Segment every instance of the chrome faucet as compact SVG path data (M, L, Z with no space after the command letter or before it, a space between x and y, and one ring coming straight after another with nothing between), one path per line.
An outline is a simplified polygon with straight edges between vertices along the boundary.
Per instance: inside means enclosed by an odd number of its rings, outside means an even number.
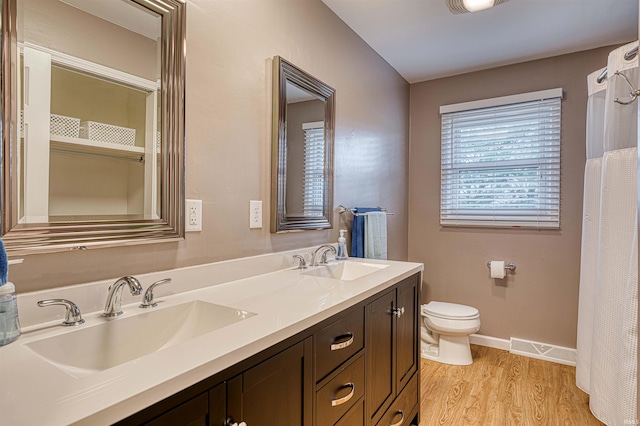
M157 286L169 283L171 282L171 278L167 278L155 282L148 287L143 296L142 303L138 306L141 308L152 308L157 306L157 303L155 301L154 291Z
M71 301L64 299L48 299L36 302L38 306L42 307L54 305L63 305L66 309L65 318L61 325L65 326L75 326L85 323L84 319L82 319L80 310L76 304Z
M298 260L298 267L295 269L307 269L306 262L303 256L301 255L295 254L297 255L293 255L293 258Z
M332 252L335 257L336 253L336 250L334 246L327 244L319 246L313 253L311 260L311 266L317 266L321 264L326 264L327 260L326 256L328 251ZM317 256L321 253L321 259L320 264L317 260Z
M142 291L142 287L140 283L136 278L129 276L119 278L114 284L112 284L109 288L103 316L108 317L114 317L122 314L121 306L122 292L125 285L127 284L132 295L140 295Z

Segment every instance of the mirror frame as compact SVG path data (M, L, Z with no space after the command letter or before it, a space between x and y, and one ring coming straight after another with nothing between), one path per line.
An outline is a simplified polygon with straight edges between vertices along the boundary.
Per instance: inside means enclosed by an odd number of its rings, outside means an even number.
M161 193L161 218L153 220L87 221L23 224L18 224L16 161L18 112L17 107L18 87L16 67L18 54L16 21L17 11L17 0L2 0L2 15L0 87L1 144L0 151L0 191L1 215L0 232L8 255L20 255L103 247L174 241L184 239L185 161L185 136L184 113L185 106L186 16L186 0L129 0L162 16L161 34L161 140L167 142L162 144L160 189Z
M274 56L273 61L273 92L272 151L271 223L271 233L277 233L301 230L308 230L329 229L333 228L333 154L335 123L335 89L327 85L279 56ZM286 217L286 190L287 134L286 130L287 118L287 103L286 86L287 82L305 90L324 102L325 106L324 121L325 142L324 191L323 211L322 216L292 217Z

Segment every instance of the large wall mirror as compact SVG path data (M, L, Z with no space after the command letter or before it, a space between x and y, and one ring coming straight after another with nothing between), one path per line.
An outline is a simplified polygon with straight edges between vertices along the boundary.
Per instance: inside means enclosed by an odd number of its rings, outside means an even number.
M2 0L2 174L2 239L10 255L81 249L104 246L145 243L181 239L184 235L184 118L185 0Z
M271 232L281 232L332 228L333 210L333 154L335 107L335 90L277 55L273 61L274 85L273 89L272 196Z

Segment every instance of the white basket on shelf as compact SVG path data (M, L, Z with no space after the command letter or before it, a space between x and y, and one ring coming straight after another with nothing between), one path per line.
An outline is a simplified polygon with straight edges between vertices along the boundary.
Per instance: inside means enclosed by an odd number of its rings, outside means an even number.
M130 146L135 146L135 138L136 130L128 128L102 123L91 121L82 121L80 124L80 137L91 140Z
M80 125L80 118L69 117L55 114L50 114L50 134L54 135L77 138L79 137Z

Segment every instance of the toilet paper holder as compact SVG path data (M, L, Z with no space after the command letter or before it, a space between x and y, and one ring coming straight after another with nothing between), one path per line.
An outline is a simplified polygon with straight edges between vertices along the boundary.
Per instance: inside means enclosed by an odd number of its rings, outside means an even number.
M509 264L505 264L504 269L507 270L511 271L515 271L516 267L516 264L514 263L507 263ZM491 261L488 261L487 264L488 269L491 269Z

